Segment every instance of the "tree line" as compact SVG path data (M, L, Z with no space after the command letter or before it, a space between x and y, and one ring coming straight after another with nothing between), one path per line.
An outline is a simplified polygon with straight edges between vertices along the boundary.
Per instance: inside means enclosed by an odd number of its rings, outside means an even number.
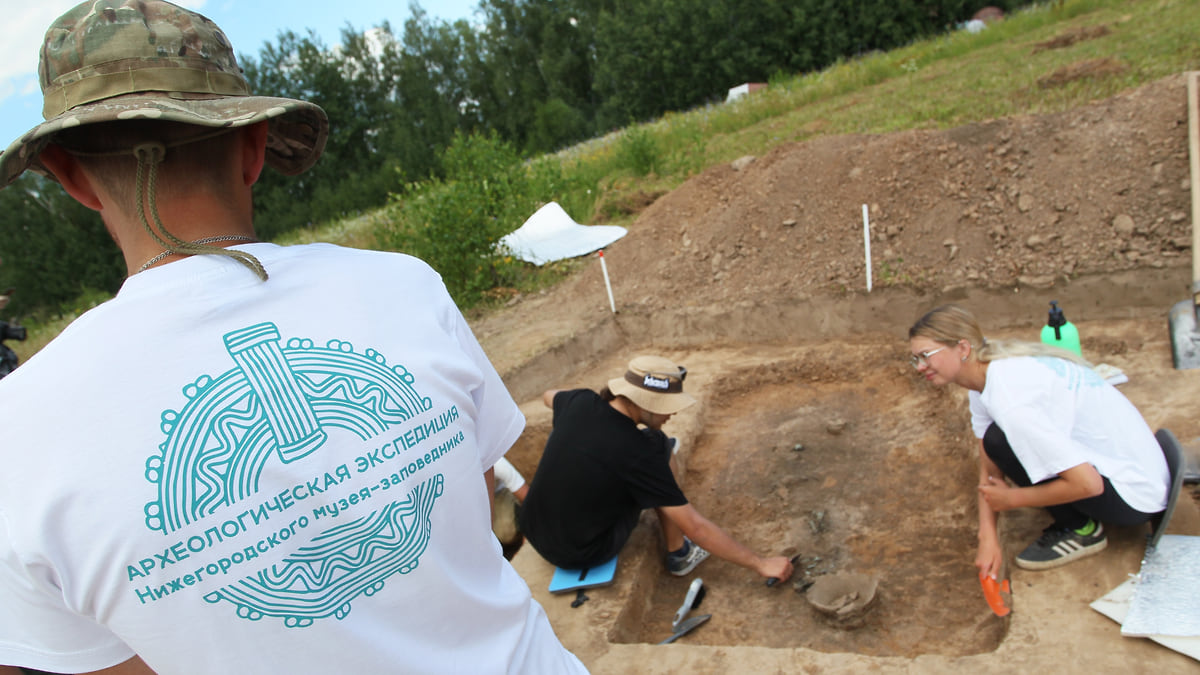
M398 34L385 22L368 31L344 26L339 46L327 46L313 33L282 32L254 56L238 55L253 90L258 94L306 99L323 106L331 118L331 133L323 159L310 172L294 178L265 171L256 192L256 228L264 239L380 206L424 182L447 178L446 149L467 135L496 139L523 157L537 156L636 122L722 100L730 87L822 69L842 59L898 46L954 27L988 4L1007 11L1030 2L969 0L514 0L481 0L472 18L449 22L432 19L417 3ZM68 305L89 292L112 293L119 287L125 271L98 218L66 197L54 183L37 176L27 176L0 193L0 288L17 287L9 314Z

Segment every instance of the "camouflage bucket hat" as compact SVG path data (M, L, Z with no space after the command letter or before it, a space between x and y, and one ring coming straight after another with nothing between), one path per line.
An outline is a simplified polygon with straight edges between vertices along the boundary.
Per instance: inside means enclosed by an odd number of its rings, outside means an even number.
M55 21L47 31L40 54L39 77L44 99L43 116L46 121L17 139L0 156L0 187L9 185L28 167L47 175L37 156L57 132L85 125L122 120L162 120L215 128L233 128L270 120L266 163L286 175L296 175L312 167L323 150L328 133L328 120L323 110L314 104L293 99L252 96L229 41L215 23L201 15L161 0L90 0L75 7Z

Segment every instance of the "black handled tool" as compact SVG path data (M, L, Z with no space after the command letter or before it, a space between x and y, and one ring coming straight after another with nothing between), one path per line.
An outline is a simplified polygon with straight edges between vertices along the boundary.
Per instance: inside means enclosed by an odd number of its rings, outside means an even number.
M766 580L765 585L768 587L772 587L778 583L780 579L776 577L771 577ZM791 558L789 562L794 566L799 562L801 556L798 554Z

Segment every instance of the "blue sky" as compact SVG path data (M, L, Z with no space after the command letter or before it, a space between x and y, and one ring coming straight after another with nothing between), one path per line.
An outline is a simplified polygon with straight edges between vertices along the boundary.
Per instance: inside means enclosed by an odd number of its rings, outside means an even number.
M409 3L405 0L349 0L342 2L321 0L173 0L178 4L197 11L213 20L229 37L237 53L256 57L264 43L273 43L281 31L290 30L302 34L313 28L328 47L337 43L342 29L348 23L356 29L365 30L385 21L398 33L409 16ZM46 29L56 18L77 4L79 0L0 0L0 76L0 151L20 135L42 121L40 89L37 80L38 49ZM471 19L479 0L430 0L419 4L432 17L448 20Z

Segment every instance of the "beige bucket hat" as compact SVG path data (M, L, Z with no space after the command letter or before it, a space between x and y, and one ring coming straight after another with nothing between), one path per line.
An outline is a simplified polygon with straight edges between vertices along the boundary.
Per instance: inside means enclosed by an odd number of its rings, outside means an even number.
M638 356L629 362L628 368L623 377L611 379L608 383L609 390L616 395L624 396L643 409L652 413L663 415L674 414L697 402L693 397L683 391L683 382L687 373L686 369L665 358L656 356Z
M231 44L215 23L201 15L161 0L87 0L60 17L47 30L40 54L39 77L44 99L43 122L16 140L0 156L0 187L9 185L28 168L48 175L37 156L59 131L84 125L121 120L148 119L171 121L216 129L239 127L270 120L266 164L287 175L299 174L312 166L323 151L328 134L328 118L318 105L294 99L252 96Z

